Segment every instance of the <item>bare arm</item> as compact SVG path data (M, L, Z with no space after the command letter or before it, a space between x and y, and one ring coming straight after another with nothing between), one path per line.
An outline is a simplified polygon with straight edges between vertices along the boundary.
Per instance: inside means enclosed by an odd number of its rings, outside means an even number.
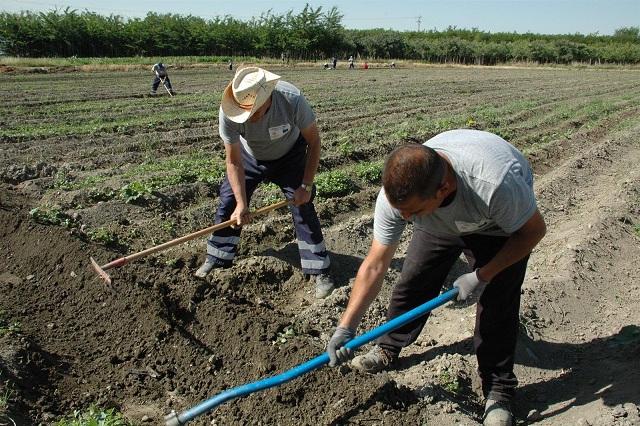
M315 121L306 128L301 130L301 133L307 142L308 146L307 156L302 183L308 185L309 185L313 182L319 163L321 148L319 132ZM294 193L294 205L300 205L309 202L312 193L298 187Z
M384 277L389 267L397 246L397 242L391 245L384 245L374 239L367 255L360 267L358 271L347 307L338 325L356 330L364 314L372 302L376 297L380 291Z
M303 180L303 183L310 184L314 179L319 163L321 148L321 144L319 132L315 120L311 125L300 131L307 142L309 147L308 151Z
M492 260L478 270L477 275L479 279L487 282L492 280L498 273L527 256L544 236L546 232L546 227L544 219L538 210L532 216L519 230L512 234L503 247L496 254Z
M231 218L236 219L238 227L249 222L250 218L248 214L248 203L246 195L244 166L243 165L241 155L241 148L240 143L229 144L225 143L226 165L227 176L228 178L237 203L235 211L232 213Z

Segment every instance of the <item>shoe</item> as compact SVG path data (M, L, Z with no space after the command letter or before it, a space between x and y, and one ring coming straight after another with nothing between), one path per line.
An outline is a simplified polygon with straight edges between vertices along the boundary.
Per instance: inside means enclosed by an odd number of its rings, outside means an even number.
M204 278L209 274L212 269L217 268L227 268L230 266L225 266L214 262L207 258L207 259L198 269L194 274L196 277L200 278Z
M157 92L155 91L151 91L150 94L152 96L156 96L157 94Z
M497 401L492 399L488 399L485 406L485 410L483 418L483 426L513 426L514 422L513 415L510 409L510 403L506 401Z
M319 274L315 276L315 298L322 299L328 296L335 288L335 284L333 278L328 274Z
M169 91L172 96L175 96L176 94L176 92L172 90Z
M358 370L372 374L388 369L396 362L398 355L389 350L388 350L376 345L366 354L357 356L351 361L351 365Z

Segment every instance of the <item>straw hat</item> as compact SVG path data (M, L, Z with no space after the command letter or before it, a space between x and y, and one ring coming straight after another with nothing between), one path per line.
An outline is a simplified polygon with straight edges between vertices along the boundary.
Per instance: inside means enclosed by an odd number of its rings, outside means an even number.
M267 101L280 77L275 74L258 67L247 67L238 70L235 75L231 83L225 88L221 102L221 106L224 113L229 119L237 123L243 123L258 109Z

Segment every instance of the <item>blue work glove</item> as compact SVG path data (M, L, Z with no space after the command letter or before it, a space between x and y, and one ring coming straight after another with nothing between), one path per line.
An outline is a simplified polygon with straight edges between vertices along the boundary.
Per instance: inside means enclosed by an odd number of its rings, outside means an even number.
M355 337L355 331L350 328L338 326L328 343L327 348L327 352L330 359L329 366L334 367L350 359L353 355L353 351L343 346L348 342L348 341Z
M463 301L467 299L470 295L476 292L481 293L484 288L488 283L479 279L477 274L478 268L475 271L462 275L454 282L453 287L458 288L459 292L457 298L458 301Z

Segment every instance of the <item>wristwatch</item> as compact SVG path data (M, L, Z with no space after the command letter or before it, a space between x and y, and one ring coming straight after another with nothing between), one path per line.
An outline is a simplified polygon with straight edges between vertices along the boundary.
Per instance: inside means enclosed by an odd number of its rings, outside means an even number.
M311 192L313 188L313 183L309 184L308 184L303 183L299 186L303 189L308 192Z

